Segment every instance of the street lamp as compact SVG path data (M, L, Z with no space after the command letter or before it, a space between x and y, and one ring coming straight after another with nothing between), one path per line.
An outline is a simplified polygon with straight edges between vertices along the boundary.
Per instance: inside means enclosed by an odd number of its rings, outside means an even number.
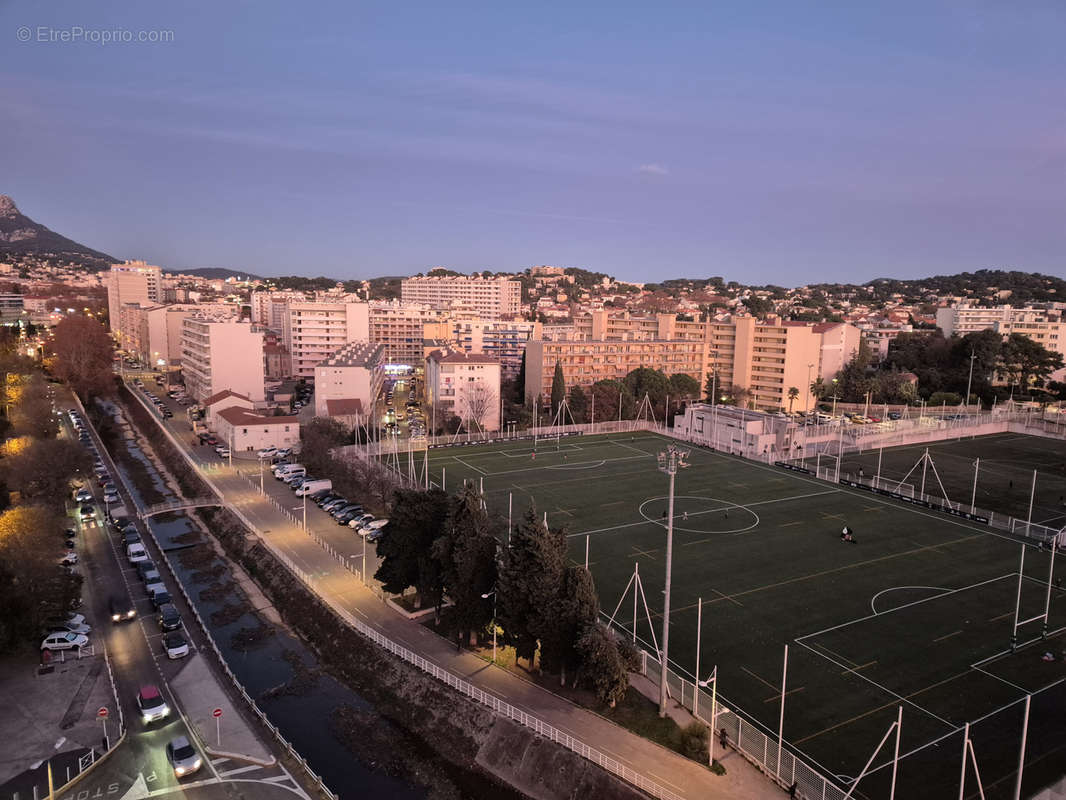
M495 665L497 661L497 632L496 609L496 599L497 593L494 588L492 591L481 595L482 599L487 599L491 596L493 600L492 628L493 630L493 652L492 661Z
M713 768L714 762L714 743L717 732L715 727L716 723L717 703L716 705L717 682L717 666L715 666L707 680L698 680L698 684L700 688L706 688L711 685L712 691L712 704L710 721L709 752L709 763Z
M837 390L838 384L838 379L834 378L832 380L834 392L832 398L833 398L832 415L834 417L836 417L836 411L837 401L839 397Z
M669 483L667 529L666 565L660 677L660 691L659 714L661 718L667 715L667 689L668 645L672 566L672 550L675 480L678 469L688 467L687 458L690 451L671 444L657 455L659 471L669 476Z

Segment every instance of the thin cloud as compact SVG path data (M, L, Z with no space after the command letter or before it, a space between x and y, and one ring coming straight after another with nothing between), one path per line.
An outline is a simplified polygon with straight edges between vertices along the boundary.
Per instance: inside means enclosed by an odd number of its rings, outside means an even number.
M663 165L656 163L647 163L639 166L636 171L643 174L662 176L669 174L669 170Z

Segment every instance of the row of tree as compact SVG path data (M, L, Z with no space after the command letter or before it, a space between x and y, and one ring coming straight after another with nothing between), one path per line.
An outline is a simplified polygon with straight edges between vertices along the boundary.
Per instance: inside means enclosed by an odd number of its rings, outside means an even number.
M31 359L25 358L22 341L8 333L0 336L0 393L2 401L1 429L5 438L0 448L0 643L8 647L39 637L43 619L67 607L80 594L81 578L58 565L62 551L63 509L73 477L88 474L90 465L84 450L68 438L60 439L51 389Z
M383 560L375 576L389 593L400 594L414 587L419 605L433 605L439 618L446 599L460 648L464 641L473 644L496 628L504 643L514 648L517 657L539 665L542 671L594 690L602 703L613 706L628 689L628 670L634 666L632 651L598 620L599 606L591 574L584 567L568 564L565 530L548 528L531 505L508 533L504 521L488 512L477 489L469 483L453 496L441 490L397 490L393 501L389 523L377 549Z

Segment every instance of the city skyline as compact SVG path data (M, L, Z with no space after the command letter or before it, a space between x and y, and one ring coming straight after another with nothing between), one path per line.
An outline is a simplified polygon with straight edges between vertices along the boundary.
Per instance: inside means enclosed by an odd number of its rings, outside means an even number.
M1032 3L1022 13L982 3L802 11L779 4L768 10L674 6L612 14L610 8L456 9L329 6L309 11L262 5L251 18L240 8L95 6L90 21L73 2L40 7L20 3L0 10L10 39L25 25L31 41L12 41L1 86L11 123L5 131L4 187L28 215L117 258L141 259L170 268L221 266L262 275L323 274L343 279L421 273L438 265L461 271L514 271L539 263L583 267L627 280L718 275L751 283L855 282L1005 267L1062 276L1063 230L1057 218L1064 163L1061 104L1053 103L1063 72L1066 11L1052 3ZM168 41L103 44L46 40L74 25L99 31L165 32Z

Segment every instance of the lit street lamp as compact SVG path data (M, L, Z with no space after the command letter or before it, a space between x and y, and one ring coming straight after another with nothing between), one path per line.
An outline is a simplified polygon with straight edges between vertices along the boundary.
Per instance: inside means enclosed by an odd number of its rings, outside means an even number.
M658 453L658 470L669 476L669 486L667 518L666 572L665 576L662 648L660 666L660 691L659 714L661 718L667 715L667 689L668 645L672 565L672 549L675 481L677 470L689 466L686 459L689 451L670 444L666 450Z
M492 628L493 630L493 652L492 661L495 665L497 661L497 632L496 609L496 591L495 589L490 592L481 595L482 599L487 599L491 596L493 600Z

